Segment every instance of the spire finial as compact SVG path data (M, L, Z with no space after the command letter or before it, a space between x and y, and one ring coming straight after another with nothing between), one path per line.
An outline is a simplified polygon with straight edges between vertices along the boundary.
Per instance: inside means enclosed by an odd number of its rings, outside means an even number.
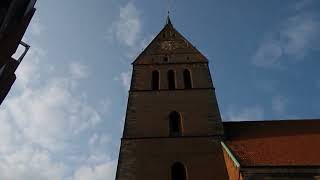
M167 25L171 25L170 14L169 10L168 12L167 19L166 18L166 23Z
M167 13L166 24L171 24L170 15L170 10L171 6L170 8L171 4L171 0L167 0Z

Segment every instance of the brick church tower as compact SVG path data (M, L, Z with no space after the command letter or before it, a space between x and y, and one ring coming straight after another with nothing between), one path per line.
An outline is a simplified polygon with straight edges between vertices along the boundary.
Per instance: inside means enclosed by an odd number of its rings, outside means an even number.
M212 82L207 59L174 28L169 18L168 18L165 26L133 63L133 71L125 121L125 125L121 145L116 176L116 180L212 180L216 179L223 180L228 178L220 142L224 135L224 131Z

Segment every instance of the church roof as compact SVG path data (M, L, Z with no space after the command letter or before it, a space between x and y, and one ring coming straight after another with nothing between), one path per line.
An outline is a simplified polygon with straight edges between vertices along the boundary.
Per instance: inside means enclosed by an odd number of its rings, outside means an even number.
M280 120L276 121L256 121L234 122L223 122L226 136L226 140L224 142L233 155L235 157L242 167L275 166L320 166L320 120Z
M208 62L205 56L202 55L182 34L177 31L171 22L170 18L168 17L165 25L161 31L155 37L149 44L135 60L132 64L136 65L139 64L151 64L164 63L154 58L157 56L161 57L165 55L169 57L172 56L170 63L185 63L204 62L204 63ZM186 59L181 59L178 55L189 55L190 58Z

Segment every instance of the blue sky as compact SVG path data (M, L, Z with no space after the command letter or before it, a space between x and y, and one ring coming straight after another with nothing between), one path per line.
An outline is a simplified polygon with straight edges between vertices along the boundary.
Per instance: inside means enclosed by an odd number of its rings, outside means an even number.
M119 146L123 125L131 72L131 62L164 26L166 11L166 1L142 0L95 0L91 1L79 0L38 0L36 13L23 40L31 45L31 49L17 71L17 79L9 95L0 108L0 179L20 180L25 179L54 180L91 180L114 179ZM223 120L246 120L320 118L320 78L317 73L320 66L320 2L316 0L258 0L254 1L218 0L187 1L173 0L171 7L171 19L175 27L209 59L211 71Z

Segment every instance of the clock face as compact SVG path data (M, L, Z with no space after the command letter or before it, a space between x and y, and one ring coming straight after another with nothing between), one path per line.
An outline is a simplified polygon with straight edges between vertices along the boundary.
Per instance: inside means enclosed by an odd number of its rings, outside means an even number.
M173 41L163 41L162 43L161 41L160 47L165 50L170 51L175 50L175 49L184 47L184 45L180 43Z

